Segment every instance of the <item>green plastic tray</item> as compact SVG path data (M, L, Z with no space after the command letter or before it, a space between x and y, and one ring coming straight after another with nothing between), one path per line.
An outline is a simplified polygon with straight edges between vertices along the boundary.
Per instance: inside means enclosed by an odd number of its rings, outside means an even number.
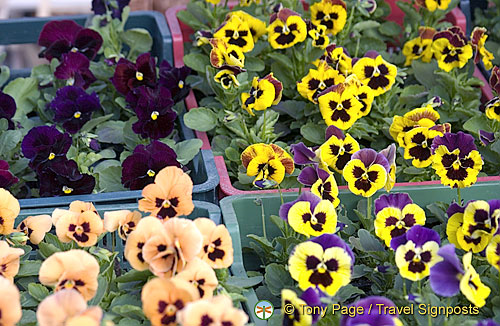
M258 195L237 195L224 198L220 202L224 223L231 234L234 250L234 262L230 270L234 276L247 277L247 271L254 271L259 270L260 260L254 253L242 252L242 248L249 247L250 240L247 236L251 234L262 235L261 206L257 205L256 200L260 200L264 206L264 211L266 218L266 228L268 239L281 235L279 230L269 219L269 215L278 215L281 202L279 194L262 194ZM457 191L441 185L431 185L427 186L394 188L390 193L405 192L409 194L413 201L425 209L425 206L437 201L450 202L457 198ZM478 183L469 188L461 189L461 195L464 200L479 199L487 200L500 198L500 181ZM341 190L339 195L341 202L345 207L350 218L357 219L356 215L353 210L357 207L357 203L364 197L357 196L345 190ZM258 299L255 293L252 289L245 294L247 301L243 306L249 315L251 321L258 326L268 324L256 318L253 312ZM293 201L298 197L298 193L283 193L284 202ZM375 199L386 191L378 191L373 198Z

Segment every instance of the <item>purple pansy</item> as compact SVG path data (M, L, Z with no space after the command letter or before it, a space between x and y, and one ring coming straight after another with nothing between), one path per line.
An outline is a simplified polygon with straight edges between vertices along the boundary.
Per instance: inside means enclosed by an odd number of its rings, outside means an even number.
M358 325L375 326L393 326L400 325L397 312L396 305L390 300L384 297L378 296L371 296L360 300L349 306L361 307L363 308L355 311L362 311L353 317L347 315L343 315L340 321L340 326L354 326ZM395 314L389 314L393 312Z
M386 171L389 172L390 168L390 164L385 155L378 153L374 150L370 148L366 148L358 151L352 155L351 160L353 160L358 159L362 161L366 167L373 166L371 165L378 164L382 166L383 166Z
M14 99L9 94L3 93L0 89L0 119L5 118L8 122L8 129L12 130L16 127L15 126L12 120L11 120L15 114L16 110L16 103Z
M66 86L57 91L56 96L48 106L52 110L54 111L54 121L61 123L64 129L71 134L77 133L85 123L89 121L93 112L101 108L99 98L95 92L88 94L81 88L73 86Z
M142 86L137 88L127 96L126 100L137 115L138 119L132 126L133 131L145 138L157 139L166 137L174 130L174 124L177 114L171 109L174 103L171 98L171 94L169 90L161 86L155 89Z
M431 241L436 242L439 246L440 242L439 234L435 231L431 229L424 227L420 225L414 225L409 231L402 235L391 240L391 247L395 252L398 247L405 244L409 241L412 241L416 247L421 247L427 242Z
M125 7L129 5L130 0L118 0L114 1L106 0L92 0L92 11L97 15L105 15L107 11L107 7L111 12L112 18L121 18L122 12Z
M325 181L329 178L331 174L317 166L312 167L308 166L310 167L305 167L300 173L297 179L300 183L306 186L312 186L319 179L320 179L324 182Z
M331 234L323 234L323 235L313 238L310 241L320 244L322 246L323 250L325 250L329 248L336 247L342 248L351 258L352 260L351 267L351 271L354 265L355 257L353 252L349 246L339 237L337 235Z
M312 149L308 147L302 142L301 142L297 144L292 144L290 147L293 154L293 157L295 164L302 165L310 164L314 164L318 163L316 154L313 149Z
M305 167L298 176L297 180L304 185L311 187L311 192L322 199L327 200L333 203L336 208L340 202L338 198L338 187L333 174L320 168L319 165L316 165L312 167Z
M460 280L457 276L464 273L463 267L455 251L455 246L452 244L448 244L439 249L438 255L444 259L437 263L431 268L429 277L431 286L434 292L439 295L449 297L456 295L460 292Z
M114 75L111 80L117 91L121 94L126 96L134 89L141 86L155 87L157 78L156 77L156 67L155 60L150 53L145 53L136 58L136 64L122 57L118 62L115 69Z
M40 55L50 60L53 58L61 59L62 54L70 52L80 52L90 60L94 59L102 44L103 40L99 33L93 30L81 26L70 20L54 20L56 21L51 21L44 25L38 39L38 45L39 45L45 48Z
M382 195L374 201L375 207L375 214L377 214L383 209L387 207L392 207L399 208L401 211L406 205L414 203L410 197L407 193L393 193L391 194L386 194Z
M499 324L492 319L486 319L488 320L483 320L478 322L476 326L500 326L500 324Z
M474 138L472 135L461 132L456 133L446 133L442 136L438 136L434 138L432 146L433 153L437 150L439 146L444 146L451 152L456 149L459 149L459 157L463 158L472 151L478 149L474 143Z
M495 141L495 134L492 132L488 132L484 130L479 130L479 138L482 144L482 145L487 146Z
M72 160L59 160L47 166L39 175L40 187L40 196L45 197L54 196L73 195L88 194L92 192L95 186L95 179L93 176L86 174L81 174L78 169L77 163Z
M180 167L175 151L167 145L159 141L154 140L148 145L138 145L134 150L132 154L123 161L122 168L122 184L127 188L134 190L142 189L147 185L154 182L155 175L166 166L175 166Z
M12 174L9 170L9 163L3 160L0 160L0 188L8 189L6 188L8 188L19 181L19 179Z
M93 74L89 69L90 61L87 57L80 53L76 52L70 52L62 55L62 61L60 65L55 69L54 76L59 79L67 80L68 85L79 87L85 89L89 87L96 79L96 78Z
M62 133L57 130L55 126L39 126L33 128L27 133L22 142L21 147L23 155L30 160L29 166L33 169L43 168L47 164L53 161L64 159L72 143L71 138L67 133Z
M160 65L159 72L159 84L169 89L172 95L172 98L176 104L177 103L184 99L188 94L191 88L185 83L187 76L191 73L191 69L185 66L179 68L173 67L165 60L163 60Z
M306 304L307 306L311 307L325 307L325 304L321 302L321 299L322 293L315 289L311 287L304 291L300 297ZM313 323L317 322L320 316L319 309L315 309L313 308L313 312L316 312L311 314L312 316L312 321Z

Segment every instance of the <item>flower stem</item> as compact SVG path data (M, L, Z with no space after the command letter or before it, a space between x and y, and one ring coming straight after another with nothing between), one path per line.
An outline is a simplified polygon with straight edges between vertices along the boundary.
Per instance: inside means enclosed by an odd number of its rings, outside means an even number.
M261 199L259 199L261 207L262 228L263 232L263 237L267 239L266 225L265 222L265 214L264 207L263 203Z
M263 142L266 142L266 134L265 136L266 128L266 114L267 110L268 109L264 110L263 116L262 133L262 137L261 137Z
M405 279L403 279L403 292L406 299L407 293L407 288Z
M372 202L372 196L371 196L367 198L367 206L366 217L368 223L371 219Z
M460 206L462 203L461 194L460 187L457 187L457 191L458 203Z
M228 0L225 0L224 5L224 9L227 9L228 4Z
M286 239L289 236L288 221L285 221L284 226L284 233ZM278 185L278 189L280 196L281 201L281 205L285 204L284 203L284 200L282 192L282 190L279 184Z
M112 239L111 244L111 248L112 250L110 251L114 252L115 250L116 236L116 232L114 232L112 233L111 234Z

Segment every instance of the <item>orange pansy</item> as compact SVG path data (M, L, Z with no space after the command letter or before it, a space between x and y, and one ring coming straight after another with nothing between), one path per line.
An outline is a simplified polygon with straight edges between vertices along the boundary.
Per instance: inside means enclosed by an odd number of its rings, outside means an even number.
M19 214L20 210L20 206L18 200L8 191L0 187L0 234L7 235L13 232L15 219Z
M137 225L142 217L141 213L137 211L123 210L116 211L104 212L104 228L109 232L113 232L118 230L118 234L121 239L126 240L130 233L136 229Z
M39 279L42 284L55 287L55 291L74 288L87 300L93 299L99 285L97 279L99 272L99 265L96 259L90 254L83 250L76 249L68 251L55 253L46 259L42 264L39 273Z
M29 216L25 219L17 226L16 231L23 232L28 236L31 243L36 245L40 243L44 238L46 233L50 231L52 227L52 221L51 216L47 215L39 215L37 216Z
M194 207L192 200L192 194L193 184L191 178L179 168L174 166L168 166L163 169L157 174L153 183L148 185L143 189L142 194L144 198L139 201L139 209L144 212L148 212L160 219L165 219L183 215L188 215L193 211Z
M218 284L217 277L214 270L205 262L199 258L195 258L186 265L185 269L178 274L176 278L182 279L188 281L196 287L199 293L201 299L209 298L213 296L213 293L216 288Z
M7 279L0 276L0 325L5 326L13 326L17 324L22 317L22 313L20 301L20 294L18 288Z
M60 241L64 243L72 242L70 241L73 240L81 247L88 247L96 244L99 236L104 232L103 222L97 213L91 210L87 210L82 213L70 211L67 211L59 216L55 225L56 229L56 233Z
M12 281L15 276L18 273L20 265L20 256L24 254L24 250L19 248L11 248L6 241L0 240L0 276Z
M199 257L209 264L211 267L216 269L229 267L233 262L233 251L232 240L227 228L223 225L217 225L211 220L207 218L197 218L194 222L197 227L203 235L203 245Z
M176 319L176 313L185 307L187 303L199 299L198 292L192 284L184 280L175 278L170 279L162 278L155 278L147 282L142 290L141 297L143 310L145 315L151 322L152 326L173 326L177 324Z
M220 295L210 299L200 300L190 303L178 314L178 321L183 326L195 326L218 325L242 326L246 324L248 320L248 316L242 311L233 307L232 301L228 296Z

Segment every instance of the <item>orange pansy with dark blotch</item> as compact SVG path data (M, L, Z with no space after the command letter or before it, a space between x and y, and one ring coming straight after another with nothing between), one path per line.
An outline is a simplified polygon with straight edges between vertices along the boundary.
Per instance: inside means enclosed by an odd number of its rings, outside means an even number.
M142 194L144 198L139 201L139 211L148 212L162 220L182 215L188 215L193 211L194 207L192 200L192 195L193 183L189 175L185 174L182 169L174 166L168 166L163 169L156 175L154 183L148 185L143 189Z
M20 301L20 294L18 288L7 279L1 276L0 277L0 325L5 326L13 326L17 324L20 320L22 316L22 313Z
M143 248L147 240L161 234L166 233L162 223L158 218L150 216L151 217L146 217L140 220L135 230L130 233L127 239L124 250L124 256L133 268L139 271L143 271L149 269L149 264L144 260L143 253Z
M199 300L188 304L177 316L179 323L184 326L198 326L213 325L236 326L242 326L246 324L248 320L248 316L241 310L234 308L230 297L221 295L209 299Z
M182 310L188 303L199 299L199 295L197 289L189 282L176 277L171 279L163 278L155 278L148 281L142 290L141 297L143 311L145 315L150 321L152 326L172 326L177 325L176 316L177 312Z
M8 191L0 187L0 235L7 235L13 232L15 219L19 214L20 210L20 206L18 200Z
M55 225L56 229L56 233L60 241L64 243L75 241L80 247L89 247L96 244L99 236L104 232L103 222L99 216L91 210L88 210L81 213L71 211L67 211L58 218Z
M187 264L183 271L180 272L177 276L177 278L185 280L189 282L196 287L199 293L200 298L203 299L212 297L214 291L218 285L218 281L215 272L209 264L199 258L196 257Z
M87 301L93 298L96 293L98 286L97 278L99 273L99 265L96 259L90 254L83 250L76 249L64 252L56 252L45 260L42 264L39 273L39 279L42 284L55 287L55 292L64 289L76 289Z
M39 305L36 313L38 324L40 326L99 326L103 315L101 308L96 306L88 307L85 299L79 292L72 289L64 289L46 297Z
M116 211L104 212L104 228L109 232L113 232L118 230L118 234L121 239L126 240L128 236L132 231L136 229L137 225L142 217L141 213L137 211L123 210Z
M17 226L16 231L23 232L28 236L30 242L37 245L44 239L46 233L50 231L52 227L52 219L50 215L39 215L37 216L30 216L25 219Z
M93 203L89 202L85 202L77 200L70 203L69 210L74 212L81 213L85 212L86 211L91 211L97 215L99 215Z
M24 250L19 248L11 248L6 241L0 240L0 276L12 281L17 274L19 270L20 264L20 256L24 254Z
M203 235L203 245L199 257L209 264L213 269L228 268L233 262L233 251L232 240L227 228L223 225L217 225L211 220L207 218L198 218L193 221Z

